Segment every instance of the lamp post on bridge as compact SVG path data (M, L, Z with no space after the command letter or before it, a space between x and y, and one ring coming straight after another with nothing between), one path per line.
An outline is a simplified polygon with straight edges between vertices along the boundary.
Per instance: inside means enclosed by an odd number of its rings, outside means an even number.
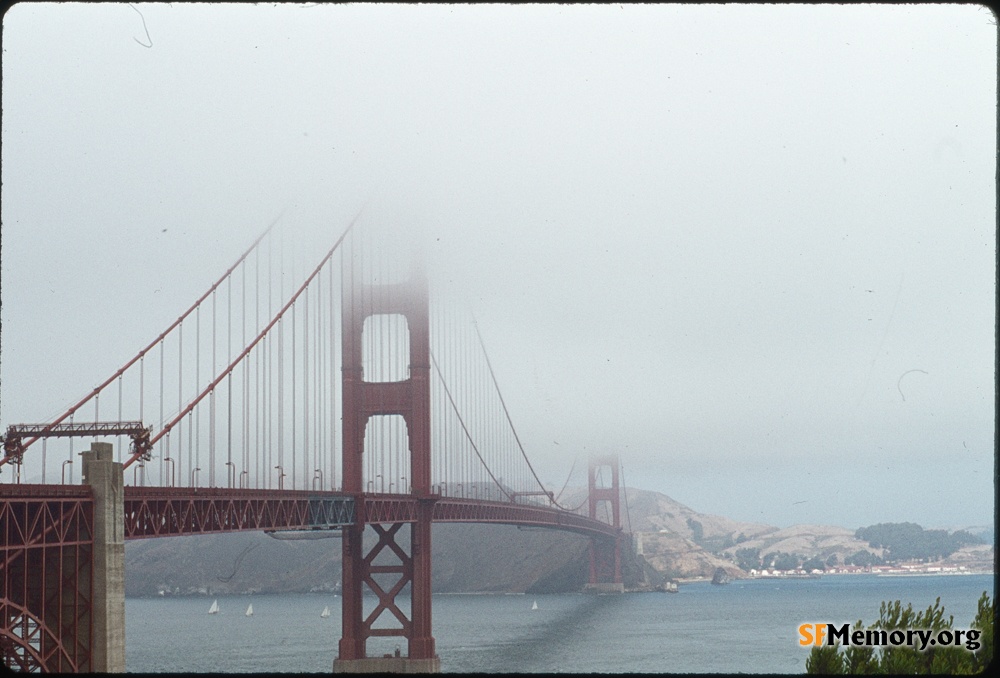
M229 469L227 472L227 479L229 488L232 488L235 483L235 463L230 461L229 461L224 464Z
M318 487L321 491L323 488L323 474L321 469L314 469L313 488L315 491L317 488L317 479L318 481Z
M283 491L283 478L286 476L281 465L275 465L275 469L279 471L278 480L278 489Z
M70 459L63 462L62 467L62 484L65 484L65 472L66 466L67 464L71 464L74 462Z
M190 476L191 480L190 486L195 488L197 473L201 470L200 467L197 467L193 469L192 468Z
M174 460L169 457L164 457L164 461L165 463L169 462L170 466L170 487L174 487Z

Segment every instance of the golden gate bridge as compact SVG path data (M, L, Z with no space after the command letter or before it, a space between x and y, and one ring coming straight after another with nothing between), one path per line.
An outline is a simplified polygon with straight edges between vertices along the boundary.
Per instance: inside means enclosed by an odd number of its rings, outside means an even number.
M342 630L335 671L437 671L440 666L431 627L431 523L436 522L499 523L573 531L590 537L590 589L621 592L623 532L618 457L591 458L586 498L572 505L541 482L516 430L478 327L470 317L445 304L432 304L427 276L412 247L390 247L386 237L358 226L357 216L286 295L283 251L274 245L273 222L209 288L159 335L98 386L49 422L8 425L0 458L0 647L6 667L24 671L124 671L124 540L247 530L338 530L342 535ZM404 637L407 654L397 657L370 656L369 639ZM375 534L376 543L366 548L365 531Z

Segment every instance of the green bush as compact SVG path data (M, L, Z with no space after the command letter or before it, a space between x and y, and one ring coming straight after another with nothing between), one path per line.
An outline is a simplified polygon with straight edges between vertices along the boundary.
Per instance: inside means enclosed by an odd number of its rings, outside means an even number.
M840 674L861 675L884 674L973 674L983 672L992 660L993 652L994 603L985 590L978 602L976 616L968 628L980 630L979 649L974 652L958 646L930 646L921 651L911 647L865 647L852 645L842 651L839 644L813 647L806 661L806 674ZM915 612L911 603L904 607L899 601L881 603L879 620L867 628L888 630L930 629L936 632L944 629L953 630L953 616L944 617L944 610L939 598L923 612ZM851 630L865 628L860 619Z

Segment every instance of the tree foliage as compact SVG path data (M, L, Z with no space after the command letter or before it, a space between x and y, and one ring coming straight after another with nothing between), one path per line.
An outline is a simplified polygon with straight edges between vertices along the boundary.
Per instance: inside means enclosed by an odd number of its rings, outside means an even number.
M818 556L815 556L803 562L801 566L803 570L807 571L818 570L825 570L827 566L823 559Z
M961 646L928 646L922 651L912 647L900 646L869 647L852 645L841 651L839 644L813 647L806 661L806 673L812 674L889 675L912 674L973 674L983 672L993 658L994 603L984 590L978 602L976 616L968 628L981 630L979 649L973 652ZM953 629L953 616L946 617L938 597L925 611L915 611L910 603L904 608L899 600L881 603L879 620L866 628L887 630L929 629L935 632ZM851 629L864 629L863 623L860 619Z
M886 549L886 560L902 561L909 560L935 560L949 556L963 546L982 543L979 538L963 530L949 533L945 530L926 530L916 523L882 523L858 529L855 534L857 538L867 541L871 547Z
M876 555L866 550L862 549L844 559L844 564L865 567L884 564L883 559Z
M738 565L742 570L747 571L754 569L759 569L761 565L760 551L756 548L745 548L736 549L735 554Z
M695 543L700 545L702 543L704 536L703 526L700 522L689 517L686 522L692 533L692 539Z
M772 552L765 555L762 560L762 563L765 568L771 568L779 570L792 570L797 569L802 561L801 557L796 555L782 552Z

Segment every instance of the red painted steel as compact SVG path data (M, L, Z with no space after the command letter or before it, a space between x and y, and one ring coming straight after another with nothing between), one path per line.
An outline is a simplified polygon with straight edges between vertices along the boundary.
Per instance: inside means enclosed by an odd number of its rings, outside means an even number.
M126 539L132 539L251 530L329 529L354 523L354 499L339 493L298 490L244 490L220 488L163 488L126 486L124 502L124 526Z
M339 643L339 660L365 659L367 638L392 632L407 638L407 656L412 659L435 659L435 641L431 633L431 521L436 494L431 494L429 302L426 277L417 270L407 283L376 285L362 284L351 270L342 318L343 392L343 489L360 498L363 487L364 434L369 418L379 415L401 415L405 422L409 447L411 496L392 497L383 502L359 500L357 508L358 524L343 531L342 637ZM365 318L383 314L399 314L405 317L409 334L409 378L398 382L365 382L362 366L362 336ZM398 584L387 591L376 585L373 575L380 573L373 559L388 547L400 560L398 574L410 583L410 619L406 619L394 602L404 585ZM361 541L365 524L375 524L381 541L366 555ZM380 598L374 616L363 617L362 596L366 585ZM411 523L409 555L395 542L394 536L404 522ZM372 628L375 621L386 611L401 621L401 627L391 630Z
M93 603L93 496L88 486L16 485L5 487L0 503L0 656L5 667L23 671L85 672L91 670Z
M24 424L10 425L6 433L2 438L4 452L13 463L20 464L26 445L22 442L26 436L33 435L32 441L42 438L109 436L126 435L132 438L131 451L148 461L152 447L150 440L151 428L145 427L139 421L125 421L123 422L103 422L59 424Z
M184 319L196 310L232 273L250 254L278 221L277 217L261 234L254 242L220 278L186 311L154 340L105 381L96 387L90 393L52 422L49 426L55 426L71 416L80 408L89 402L105 388L112 383L134 364L139 361L174 329L182 323ZM23 444L22 452L38 440L37 436ZM12 457L6 454L0 461L0 467L10 461L15 461Z
M592 539L589 550L590 560L589 580L590 584L605 583L621 583L621 553L622 539L620 515L619 464L617 456L591 457L588 472L588 506L589 518L593 521L597 521L598 506L602 501L611 505L611 525L616 531L614 542ZM611 472L611 486L602 488L597 486L597 473L604 468L609 468Z
M343 492L126 486L124 500L124 538L133 539L252 530L343 529L343 620L339 659L365 659L367 638L390 635L406 637L409 659L435 659L431 612L431 522L475 522L535 526L576 532L590 537L590 582L621 582L622 533L619 508L618 462L614 456L591 460L587 516L523 499L544 494L551 504L554 496L549 491L505 492L511 502L442 497L431 490L430 352L427 280L419 271L406 283L393 285L365 285L345 271L352 283L342 306ZM87 485L4 485L0 504L0 649L5 665L25 670L87 671L91 665L93 566L93 497ZM151 447L223 380L287 311L332 256L354 224L353 220L324 259L260 334L209 385L154 437L138 422L60 424L138 360L184 319L184 315L114 376L51 424L10 428L5 440L5 455L0 462L20 461L25 448L45 436L135 434L132 454L125 466L148 456ZM404 419L409 443L410 494L369 494L364 492L363 460L366 425L372 416L397 415ZM406 317L410 349L408 378L397 382L365 382L362 367L362 332L367 316L396 313ZM379 598L374 611L363 616L362 595L366 586ZM609 466L612 487L596 487L596 469ZM378 534L378 543L366 552L362 538L367 524ZM396 600L408 583L411 594L408 618ZM597 519L597 506L609 502L613 519L608 524ZM396 538L405 523L411 525L408 548ZM192 312L218 286L218 282L192 307Z
M190 402L152 438L149 445L154 445L190 412L230 374L251 351L273 328L318 274L329 260L351 230L360 216L359 212L320 262L292 296L261 331L226 368L221 371L209 385ZM124 463L123 468L128 468L142 455L132 454Z
M575 532L606 541L618 539L622 528L577 514L539 505L443 497L433 501L432 522L465 522L506 524L549 528ZM417 522L420 500L408 495L363 494L358 496L357 502L359 519L368 524L406 522Z
M356 639L399 634L410 641L410 655L434 653L429 601L411 601L411 620L399 609L395 599L408 582L414 590L419 577L430 577L417 568L422 561L429 568L429 535L419 531L433 522L471 522L525 525L571 531L590 536L597 553L597 580L615 580L615 551L620 548L621 528L588 517L538 505L413 495L360 494L356 497L340 493L293 490L255 490L135 487L125 487L125 538L134 539L247 530L330 529L345 525L345 542L355 539L344 551L358 557L344 557L345 582L356 576L379 597L376 611L361 619L361 587L345 593L345 606L353 598L360 625ZM6 485L0 505L0 563L4 563L0 577L0 650L8 667L24 670L86 671L90 661L93 501L88 486L68 485ZM380 542L365 554L361 545L363 525L372 524ZM410 553L396 542L395 536L404 524L411 524ZM399 621L399 626L374 625L383 613ZM397 557L392 565L374 561L383 552ZM393 586L382 586L386 574L400 576Z

